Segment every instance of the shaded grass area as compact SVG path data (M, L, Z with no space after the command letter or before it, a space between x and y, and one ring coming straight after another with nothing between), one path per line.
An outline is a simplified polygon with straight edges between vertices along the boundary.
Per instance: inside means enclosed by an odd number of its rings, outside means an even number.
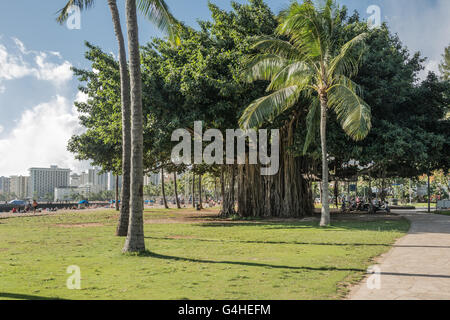
M450 216L450 210L438 210L440 211L435 211L436 214L446 215Z
M80 211L49 216L0 219L0 299L338 299L344 297L347 292L346 286L361 279L373 258L387 251L392 243L409 229L407 220L398 219L371 221L336 221L332 227L321 229L316 221L223 221L214 219L210 210L204 215L192 217L193 210L154 209L145 211L145 229L147 252L139 255L125 255L120 253L125 239L114 237L117 213L112 210ZM81 270L81 290L70 290L66 288L67 266L78 265ZM166 223L175 220L179 223Z
M412 203L411 205L415 207L416 208L428 208L428 203ZM430 207L432 208L436 208L436 202L431 202Z

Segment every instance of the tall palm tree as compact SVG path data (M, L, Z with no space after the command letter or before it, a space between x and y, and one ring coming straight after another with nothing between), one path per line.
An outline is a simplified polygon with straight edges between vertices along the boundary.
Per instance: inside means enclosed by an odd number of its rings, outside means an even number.
M115 34L119 45L119 62L121 86L122 120L122 180L121 199L122 199L118 224L116 230L116 236L124 237L127 235L129 220L130 190L131 152L131 131L130 127L131 117L130 79L128 69L125 45L123 33L120 20L119 12L117 6L116 0L108 0L108 5L109 5L113 21Z
M136 1L139 1L139 8L142 13L157 25L159 29L167 33L171 42L175 44L179 42L178 32L178 23L170 12L164 0L125 0L128 40L131 93L131 169L130 218L128 232L123 252L141 252L145 251L143 224L143 127L142 100L142 84L137 17L137 8Z
M131 172L130 207L130 217L127 236L123 250L123 252L141 252L145 251L143 216L143 127L142 100L142 83L139 44L137 15L136 0L126 0L126 18L128 38L129 63L130 73L131 97L131 139L132 143L131 148Z
M143 141L142 134L142 99L141 94L134 96L135 100L132 101L132 93L136 92L136 88L131 88L130 77L127 66L125 45L116 0L108 0L108 4L111 12L116 36L119 46L119 59L121 83L122 113L122 132L123 142L122 165L123 174L122 185L122 207L116 234L119 236L127 236L131 222L129 209L131 194L131 170L132 150L131 145L135 142L139 145ZM168 34L170 40L175 44L179 44L178 27L179 23L170 12L168 7L163 0L134 0L132 4L130 1L126 1L127 24L129 41L130 59L134 58L134 62L140 61L136 7L136 1L138 1L139 10L150 20L156 24L159 29ZM72 6L76 5L82 10L93 6L95 0L69 0L64 8L60 10L57 20L61 23L67 20L69 11ZM138 131L132 138L131 109L131 102L135 102L134 107L141 110L140 112L133 114L141 119L136 122L136 131L140 130L140 138ZM141 91L141 83L140 68L134 73L135 77L132 84L137 84ZM136 163L135 169L139 171L139 167L143 167L142 162L142 146L136 149L140 164ZM137 190L136 192L143 202L143 191ZM140 178L134 180L142 180L143 185L143 171ZM138 204L135 210L140 210Z
M245 74L248 81L265 80L271 81L266 91L274 92L251 103L244 112L240 120L241 126L245 128L260 126L264 121L270 120L295 105L300 98L308 98L311 102L307 122L311 132L316 119L320 124L320 131L322 155L322 210L320 225L325 226L330 224L328 184L329 186L326 134L328 108L333 109L344 131L355 140L362 140L371 129L371 108L362 100L360 87L349 78L357 73L366 33L362 33L340 47L334 41L340 20L339 12L332 0L327 0L325 5L316 8L311 0L305 0L304 4L292 3L288 10L282 12L277 32L278 37L261 37L255 40L254 47L261 52L251 58ZM312 139L310 133L307 139ZM280 38L287 37L288 41Z
M108 4L111 12L114 29L118 44L119 52L119 61L121 88L122 118L122 172L121 205L118 225L116 231L116 236L126 236L128 231L129 217L130 185L131 137L131 131L130 127L131 111L130 106L131 102L130 93L130 79L128 70L125 43L118 9L116 0L108 0ZM93 6L95 0L69 0L65 6L60 11L57 20L60 24L67 20L69 11L72 6L76 5L82 10Z

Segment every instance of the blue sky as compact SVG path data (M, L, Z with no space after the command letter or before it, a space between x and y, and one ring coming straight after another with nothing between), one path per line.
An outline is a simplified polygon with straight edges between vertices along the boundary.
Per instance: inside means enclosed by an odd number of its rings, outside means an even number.
M65 1L59 0L31 1L27 0L0 1L0 175L26 174L29 167L56 164L78 171L84 168L87 164L79 164L66 150L67 138L81 130L78 124L76 111L73 107L73 100L82 98L77 89L77 81L72 77L70 66L89 67L83 56L85 49L83 44L85 40L100 46L106 51L116 53L116 44L112 28L110 13L105 0L99 0L94 8L81 14L81 30L71 30L55 23L56 13ZM363 19L371 15L365 12L370 5L378 5L381 10L382 21L387 22L411 51L420 51L429 58L428 69L435 70L445 46L450 43L450 25L448 17L450 10L450 0L341 0L339 4L348 6L350 12L357 9ZM191 26L195 26L198 19L204 20L210 18L206 0L166 0L175 16ZM151 23L141 17L140 26L140 39L143 44L153 36L160 36ZM289 0L266 0L275 13L289 4ZM213 2L225 9L231 9L230 0L214 0ZM119 0L119 9L123 13L123 0ZM12 148L19 153L11 153ZM238 0L240 4L246 0Z

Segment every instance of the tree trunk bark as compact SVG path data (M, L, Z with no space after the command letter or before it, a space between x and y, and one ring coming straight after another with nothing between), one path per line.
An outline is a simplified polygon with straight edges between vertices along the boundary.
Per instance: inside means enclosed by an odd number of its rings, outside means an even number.
M280 129L280 135L279 170L277 174L270 176L261 176L261 165L249 165L247 160L245 165L238 165L238 194L237 198L238 204L238 214L243 217L279 217L283 218L294 217L303 217L312 215L313 209L311 182L306 180L303 175L307 173L309 163L305 158L299 157L295 157L289 150L294 142L294 129L295 118L286 126Z
M430 180L430 173L427 173L427 185L428 201L428 213L431 213L431 197Z
M216 202L218 198L217 185L217 177L214 177L214 199Z
M196 197L195 192L195 174L193 171L192 176L192 206L193 208L197 207L195 205L195 195Z
M220 216L227 217L231 216L236 214L235 207L235 187L234 189L235 183L235 165L222 165L222 207L220 212Z
M126 0L126 17L130 65L131 108L131 178L130 201L130 217L127 237L125 243L123 250L125 252L143 252L145 249L143 215L143 121L142 98L142 88L140 56L136 3L136 0Z
M118 42L119 50L119 59L121 90L122 116L122 174L121 205L118 225L116 231L116 236L127 236L129 220L130 183L130 171L131 149L131 112L130 107L131 103L130 90L130 78L128 70L125 45L124 38L121 25L119 12L117 6L116 0L108 0L108 2L112 17L115 33ZM116 188L117 193L118 188Z
M320 96L321 109L320 132L321 137L322 159L322 204L320 226L322 227L330 225L330 220L329 199L328 186L329 182L328 175L328 159L326 134L327 120L327 110L328 106L327 102L327 98L325 94Z
M182 209L181 208L180 202L178 197L177 182L177 174L178 173L174 172L174 191L176 200L176 204L178 209Z
M319 184L318 182L319 194L319 198L321 204L322 201L322 182L320 182Z
M221 167L220 183L221 191L221 203L222 205L224 200L225 194L225 184L224 177L225 167L223 164Z
M117 174L115 181L115 205L116 211L118 211L120 210L119 201L119 177Z
M202 202L202 177L200 174L198 177L198 182L199 198L199 205L200 209L203 209Z
M161 186L163 201L164 206L166 209L170 209L169 208L166 197L165 190L165 183L164 174L164 170L165 169L161 168Z
M411 180L409 177L408 181L409 179L409 205L413 204L412 203L411 187Z
M336 179L334 185L334 189L335 203L337 209L338 207L338 197L339 193L338 186L339 184L337 180Z

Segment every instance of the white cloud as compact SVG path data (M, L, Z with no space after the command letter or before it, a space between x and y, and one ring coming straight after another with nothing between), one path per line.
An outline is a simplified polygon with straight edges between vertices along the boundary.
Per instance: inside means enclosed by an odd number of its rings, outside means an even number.
M3 126L0 125L0 135L2 133L4 129Z
M46 61L47 57L47 53L40 53L35 59L36 65L38 66L37 77L40 80L53 81L57 86L64 83L72 78L71 64L67 60L60 64L51 63Z
M18 55L13 55L9 54L7 49L4 45L0 45L0 79L6 80L10 80L20 78L31 75L36 71L32 68L24 61L22 56Z
M445 47L450 44L450 19L447 18L450 11L450 1L446 0L425 1L421 0L396 0L394 1L385 1L384 5L388 14L386 18L393 31L397 32L404 45L407 45L411 52L420 51L424 56L429 58L425 65L427 69L420 74L421 78L425 78L428 71L432 71L437 72L437 65L442 60L441 56L444 52Z
M6 91L6 87L0 83L0 94L4 93Z
M31 53L27 51L25 45L18 39L13 37L12 39L16 45L19 49L22 54L26 54Z
M57 96L48 102L40 104L31 109L24 112L14 128L0 140L0 150L5 150L0 158L0 171L2 175L22 174L26 174L29 167L47 167L51 164L56 164L62 167L75 169L80 166L80 162L74 159L73 155L67 151L66 147L68 141L72 135L78 133L81 129L78 120L78 113L74 110L72 102L61 96Z
M437 74L439 74L439 66L440 62L435 60L428 60L425 65L425 68L423 72L422 71L423 75L422 76L426 77L426 74L427 76L429 72L433 72Z
M76 96L75 101L83 103L86 103L88 100L88 95L80 91L79 90Z
M29 76L31 76L39 80L49 81L58 86L63 84L72 79L73 74L71 70L71 64L67 61L62 61L61 55L57 52L48 52L48 54L44 52L28 51L23 43L19 39L13 38L12 39L15 44L7 47L3 44L0 44L0 80L10 80L23 78Z

